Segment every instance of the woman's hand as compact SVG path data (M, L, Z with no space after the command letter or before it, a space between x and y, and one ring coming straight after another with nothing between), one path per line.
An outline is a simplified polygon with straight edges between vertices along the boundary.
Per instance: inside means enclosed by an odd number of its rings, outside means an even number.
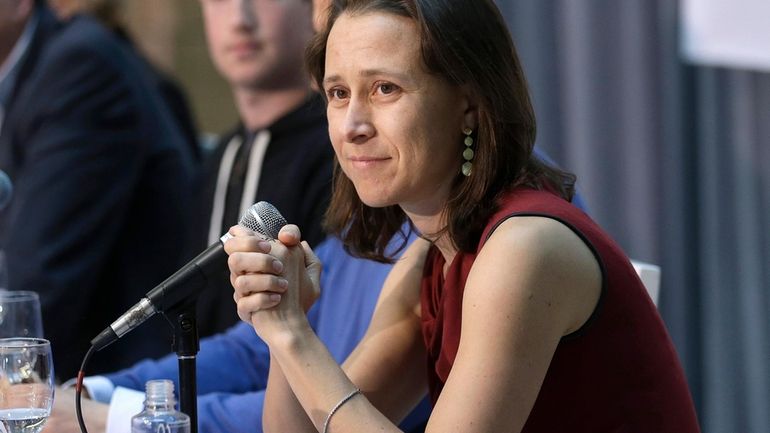
M300 242L301 237L299 229L294 225L287 225L280 232L277 241L267 241L262 237L242 227L235 226L229 231L234 237L225 243L225 251L229 254L228 265L231 271L230 280L235 290L234 297L240 318L253 326L259 335L268 343L276 332L291 331L294 326L303 326L307 324L305 314L320 293L319 285L321 264L306 242Z

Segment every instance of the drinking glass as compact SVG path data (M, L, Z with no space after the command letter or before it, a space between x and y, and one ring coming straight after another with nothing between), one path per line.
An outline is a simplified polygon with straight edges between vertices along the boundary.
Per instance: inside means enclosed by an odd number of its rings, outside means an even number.
M14 291L0 290L0 338L22 337L37 338L43 338L43 330L40 301L37 293L30 291Z
M39 338L5 338L0 340L0 431L7 433L40 433L51 411L54 391L54 378L50 344L47 340Z

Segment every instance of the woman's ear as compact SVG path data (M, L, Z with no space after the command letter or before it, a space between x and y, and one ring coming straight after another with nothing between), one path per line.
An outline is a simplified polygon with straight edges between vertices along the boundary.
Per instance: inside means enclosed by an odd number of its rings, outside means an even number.
M478 128L478 99L475 92L474 93L468 85L462 85L461 89L463 101L463 126L468 127L474 130Z

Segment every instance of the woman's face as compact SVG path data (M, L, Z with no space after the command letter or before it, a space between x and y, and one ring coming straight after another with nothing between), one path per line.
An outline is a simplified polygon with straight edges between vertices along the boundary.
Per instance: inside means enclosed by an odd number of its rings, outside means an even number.
M342 14L335 23L328 38L325 67L324 90L329 98L328 113L330 137L342 169L353 183L362 201L373 208L397 204L409 213L430 216L441 211L450 191L451 182L460 171L464 147L462 129L467 126L475 129L475 118L467 97L460 88L435 75L428 74L421 56L419 31L414 20L390 14L374 12L357 15Z

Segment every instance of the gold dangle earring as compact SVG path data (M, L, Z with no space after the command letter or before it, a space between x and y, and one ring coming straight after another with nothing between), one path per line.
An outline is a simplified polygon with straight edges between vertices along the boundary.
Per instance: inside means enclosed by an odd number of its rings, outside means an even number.
M462 165L461 170L463 175L467 177L471 175L472 167L472 160L474 156L474 152L471 146L473 145L474 141L471 135L473 131L470 127L466 127L463 129L463 133L465 136L464 142L465 148L463 152L463 157L465 161Z

